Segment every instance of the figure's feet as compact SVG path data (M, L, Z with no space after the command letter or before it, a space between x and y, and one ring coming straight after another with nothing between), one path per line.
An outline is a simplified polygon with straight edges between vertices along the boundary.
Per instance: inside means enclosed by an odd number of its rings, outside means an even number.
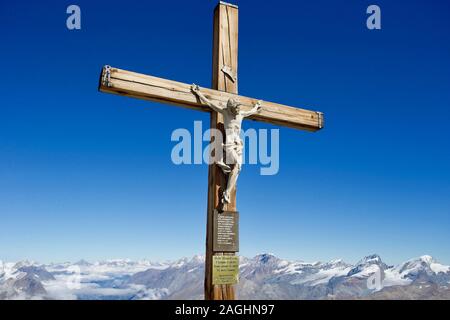
M221 168L224 173L230 173L231 171L231 170L230 166L229 166L222 162L224 161L219 161L215 163Z

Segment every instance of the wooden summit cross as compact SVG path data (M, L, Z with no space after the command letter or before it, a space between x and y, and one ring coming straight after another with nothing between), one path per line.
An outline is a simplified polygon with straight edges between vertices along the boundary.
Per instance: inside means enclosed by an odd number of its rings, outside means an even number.
M250 98L238 95L237 85L238 39L238 7L224 2L219 2L214 11L213 44L213 56L212 89L201 88L202 93L212 102L225 104L230 97L242 104L241 108L245 111L249 110L258 99ZM99 87L100 92L112 93L147 100L171 104L200 111L211 112L210 127L223 130L223 116L202 103L191 90L191 85L105 66L102 71ZM236 193L233 189L230 203L221 204L220 191L224 189L226 179L221 169L215 164L209 165L208 180L207 223L206 238L205 277L204 289L206 300L235 300L234 286L229 284L213 284L213 256L234 256L235 252L228 252L214 250L214 243L216 235L214 231L217 215L215 215L216 210L230 212L236 212ZM253 115L250 119L282 126L311 131L317 131L323 127L323 115L319 112L306 110L269 102L263 101L261 112Z

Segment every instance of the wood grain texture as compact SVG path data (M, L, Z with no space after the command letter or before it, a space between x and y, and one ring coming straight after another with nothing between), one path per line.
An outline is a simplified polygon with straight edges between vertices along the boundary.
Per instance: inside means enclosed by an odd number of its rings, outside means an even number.
M229 6L223 3L219 3L214 12L213 35L213 55L212 88L222 91L219 95L237 94L238 90L237 83L237 79L233 79L222 71L225 65L231 72L237 75L238 26L238 11L237 7ZM214 210L219 210L236 211L236 189L232 190L229 204L222 205L221 200L222 191L226 188L226 179L221 169L217 165L213 164L209 166L208 177L208 192L207 215L205 268L205 282L204 284L206 300L234 300L236 297L234 285L212 285L212 268L214 255L234 255L234 253L214 252L213 248L214 238ZM211 128L217 128L224 133L223 116L215 112L211 112L211 119L210 124ZM212 90L208 93L210 99L216 91ZM224 141L210 141L220 145ZM225 103L229 98L225 98L221 103Z
M110 76L107 82L103 82L105 68L103 68L99 86L99 90L103 92L110 93L142 99L170 104L205 112L212 112L208 106L202 104L198 99L191 91L191 85L179 82L133 72L115 68L110 68ZM316 131L323 128L323 117L320 112L312 111L288 106L263 100L261 113L248 118L248 119L299 129L311 131ZM253 105L258 99L237 95L237 81L233 82L224 72L220 71L225 63L232 65L230 58L221 58L218 62L219 73L215 76L218 90L204 88L200 88L208 99L225 104L229 98L234 98L240 102L244 111L251 109ZM237 54L237 43L235 42L231 45L224 39L225 44L218 47L221 53L223 49L230 48ZM222 56L229 56L228 51ZM237 65L233 67L237 72ZM229 17L231 21L236 18Z

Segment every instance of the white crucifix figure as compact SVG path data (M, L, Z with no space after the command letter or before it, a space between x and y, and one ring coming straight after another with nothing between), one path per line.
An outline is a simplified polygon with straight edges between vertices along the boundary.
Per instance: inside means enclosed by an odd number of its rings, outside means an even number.
M216 163L228 178L226 189L223 193L223 201L226 203L230 203L230 196L231 192L235 186L242 167L242 156L243 142L240 136L241 131L242 121L245 117L251 116L261 111L261 100L257 101L249 111L242 111L240 107L241 104L233 98L229 98L225 106L220 102L216 103L206 98L204 94L200 90L198 85L193 84L190 89L196 94L203 104L208 106L215 111L223 115L223 119L225 135L225 143L222 145L225 152L225 162L222 156Z

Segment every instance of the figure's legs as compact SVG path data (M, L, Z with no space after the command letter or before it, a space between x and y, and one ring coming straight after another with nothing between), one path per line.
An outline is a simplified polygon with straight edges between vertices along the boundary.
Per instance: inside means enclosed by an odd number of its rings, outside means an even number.
M230 172L228 175L228 180L226 189L223 194L224 201L227 203L230 203L231 192L236 185L237 180L239 174L241 170L242 158L242 151L238 148L233 148L226 153L227 163L231 163L232 165Z
M230 203L230 198L232 189L235 187L237 180L239 174L241 170L241 165L238 163L237 163L233 165L233 168L230 173L228 177L228 180L227 187L224 193L224 199L226 203Z

